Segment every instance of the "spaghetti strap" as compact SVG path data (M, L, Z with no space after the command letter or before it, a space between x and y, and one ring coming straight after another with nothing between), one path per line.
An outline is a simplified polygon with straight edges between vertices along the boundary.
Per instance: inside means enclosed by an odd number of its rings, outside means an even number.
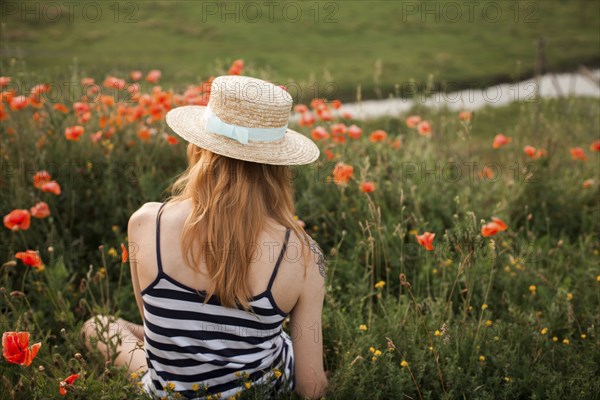
M163 208L166 203L162 203L157 214L156 223L156 253L157 259L158 273L159 275L163 273L160 248L160 218Z
M283 245L277 261L274 269L268 284L267 291L270 292L273 284L280 265L287 247L288 241L290 234L291 229L287 227Z

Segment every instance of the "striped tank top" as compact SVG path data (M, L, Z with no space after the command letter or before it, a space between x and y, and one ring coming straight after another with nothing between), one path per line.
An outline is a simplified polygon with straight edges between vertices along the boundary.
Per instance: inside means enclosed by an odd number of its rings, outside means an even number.
M205 292L187 286L175 280L164 272L161 261L160 248L160 217L164 202L160 207L156 221L156 250L158 274L155 280L141 292L144 310L144 346L148 369L142 378L142 387L147 393L162 397L167 395L167 389L193 399L208 395L218 395L224 399L244 390L247 383L253 384L264 383L271 385L274 394L283 389L294 390L294 359L291 338L282 328L282 322L288 315L278 308L271 292L272 286L287 246L291 228L286 230L284 243L269 281L267 289L262 293L250 299L251 310L224 307L214 295L204 304Z

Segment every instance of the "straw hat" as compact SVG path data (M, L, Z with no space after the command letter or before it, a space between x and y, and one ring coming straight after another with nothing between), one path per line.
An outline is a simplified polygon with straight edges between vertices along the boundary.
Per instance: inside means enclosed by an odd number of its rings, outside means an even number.
M187 141L218 154L232 158L259 163L278 165L299 165L312 163L318 158L320 153L316 144L309 138L293 130L287 128L293 101L289 93L280 87L266 81L250 77L233 75L216 77L212 82L210 98L207 106L184 106L173 109L166 114L166 122L173 131Z

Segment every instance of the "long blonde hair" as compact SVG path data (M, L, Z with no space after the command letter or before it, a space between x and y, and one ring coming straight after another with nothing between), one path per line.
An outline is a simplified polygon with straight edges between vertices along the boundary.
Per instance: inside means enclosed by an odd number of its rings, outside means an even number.
M191 199L193 208L184 225L182 233L182 252L186 264L197 271L203 256L212 285L207 291L206 301L214 294L224 306L250 308L249 302L252 296L248 283L250 261L254 259L259 234L265 225L267 216L296 233L301 242L300 254L304 255L304 267L307 263L309 237L294 218L295 212L291 171L288 166L261 164L225 157L190 143L187 148L188 167L169 188L171 194L165 202L178 202ZM193 242L201 243L199 251L193 251Z

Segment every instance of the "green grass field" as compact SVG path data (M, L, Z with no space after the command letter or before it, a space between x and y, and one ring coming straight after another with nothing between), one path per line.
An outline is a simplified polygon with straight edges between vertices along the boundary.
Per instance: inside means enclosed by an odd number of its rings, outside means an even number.
M422 109L411 110L432 123L433 135L427 138L406 127L404 116L359 123L363 137L339 143L330 138L318 141L323 154L317 164L293 169L297 214L306 224L306 230L324 249L327 259L327 290L323 320L325 363L332 376L326 399L399 399L403 398L486 399L594 399L600 388L597 380L600 357L598 332L600 299L599 153L592 149L600 124L600 100L564 98L477 111L470 123L461 122L455 113ZM47 102L38 109L5 110L0 132L2 170L0 214L6 216L12 209L27 209L40 200L48 203L51 215L43 219L33 218L28 230L0 230L0 324L7 331L28 331L43 347L28 368L0 361L0 399L59 399L59 381L76 372L81 377L69 388L65 398L142 399L135 382L125 372L104 361L99 354L86 352L78 330L90 314L110 313L139 322L127 265L119 258L120 243L126 243L127 218L144 202L163 200L165 188L186 165L184 143L168 144L161 132L169 132L160 119L151 126L158 131L142 141L136 120L117 126L113 119L101 132L114 129L112 136L93 141L101 116L116 116L117 106L95 110L79 142L65 139L65 128L77 122L70 106L64 114ZM40 191L31 184L34 172L46 168L62 188L60 195ZM347 186L332 183L332 170L339 161L355 167ZM37 250L45 266L43 271L28 267L14 257L26 249ZM494 217L502 219L509 228L491 237L482 237L481 228ZM433 251L426 251L414 237L426 231L436 233ZM546 150L546 156L530 160L522 151L526 144ZM257 386L243 392L241 399L263 399L264 387ZM500 131L513 141L495 150L491 142ZM389 136L382 142L370 142L370 132L383 128ZM359 183L373 181L376 191L362 194ZM580 146L586 160L573 160L569 150ZM482 174L485 165L496 168L492 177ZM311 129L295 127L308 135ZM317 122L329 129L331 123Z
M521 2L505 1L484 1L469 6L462 2L378 1L349 0L336 2L282 1L272 8L261 6L260 11L246 2L208 2L174 1L90 2L98 7L85 8L90 1L83 1L70 13L64 4L60 9L39 7L37 12L21 14L25 7L33 9L35 2L7 2L3 9L1 32L1 61L4 69L13 57L24 60L28 66L22 71L30 71L54 81L71 78L71 65L75 62L80 73L97 77L111 71L124 78L130 70L158 68L163 71L163 84L177 86L207 78L210 74L223 73L234 59L242 59L260 76L284 83L297 82L302 88L302 102L314 97L355 99L359 84L364 98L386 97L413 79L424 83L432 73L437 84L453 87L479 87L533 75L535 66L537 38L543 38L546 44L544 70L573 70L582 63L595 68L600 60L599 2L585 0Z

